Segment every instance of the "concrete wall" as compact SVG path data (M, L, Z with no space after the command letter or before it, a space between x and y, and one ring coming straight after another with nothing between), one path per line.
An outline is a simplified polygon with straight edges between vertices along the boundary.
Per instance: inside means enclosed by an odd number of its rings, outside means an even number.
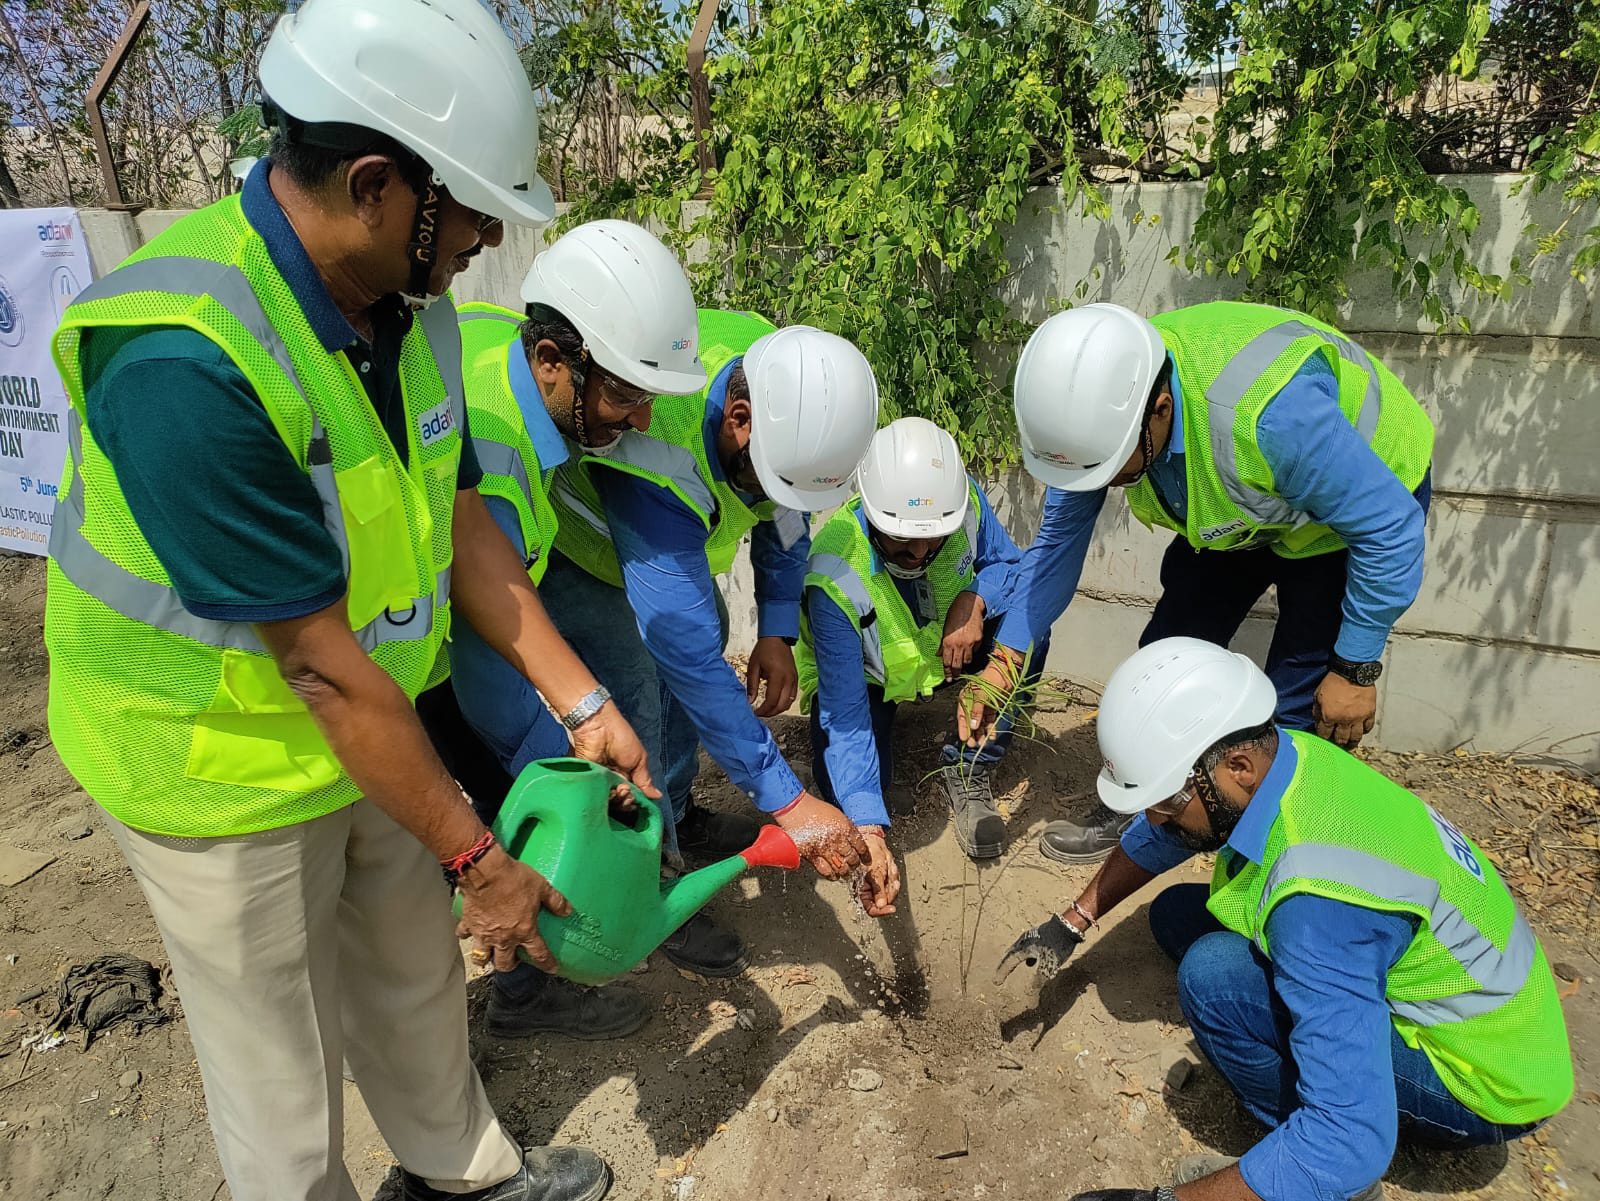
M1473 336L1435 336L1415 305L1394 297L1387 272L1357 278L1341 325L1393 368L1423 401L1439 425L1427 571L1421 595L1389 641L1376 741L1399 750L1444 750L1465 744L1480 750L1541 752L1600 768L1600 317L1593 288L1570 278L1570 258L1554 254L1535 265L1532 284L1500 304L1465 298ZM1016 315L1035 322L1064 301L1112 300L1148 312L1234 294L1231 284L1190 274L1166 262L1167 251L1185 241L1203 202L1199 184L1109 187L1112 219L1092 222L1043 190L1008 242L1016 270L1004 294ZM1103 512L1080 593L1054 631L1050 668L1062 675L1098 683L1132 650L1158 590L1158 564L1166 540L1133 523L1124 504L1113 500ZM1506 264L1528 222L1560 223L1550 197L1512 196L1513 177L1473 177L1460 181L1484 214L1475 242L1489 267ZM485 253L457 285L457 297L516 305L521 277L544 241L539 231L513 229L500 249ZM128 215L90 211L83 216L97 270L103 271L180 214L156 212ZM1030 541L1037 526L1041 488L1015 471L989 485L990 495L1020 544ZM731 650L747 649L756 628L748 564L742 560L727 583L733 620ZM1272 598L1268 595L1238 636L1237 647L1259 657L1270 639Z

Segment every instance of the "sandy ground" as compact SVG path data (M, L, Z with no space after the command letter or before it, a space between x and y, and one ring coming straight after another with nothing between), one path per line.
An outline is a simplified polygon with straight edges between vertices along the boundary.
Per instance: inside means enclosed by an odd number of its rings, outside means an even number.
M750 876L712 902L712 912L746 937L754 964L742 979L704 983L655 958L627 982L652 997L658 1014L633 1038L611 1044L477 1039L477 1054L492 1099L513 1131L529 1142L580 1142L605 1152L617 1172L613 1197L646 1201L1011 1199L1059 1201L1091 1186L1153 1186L1185 1152L1212 1149L1237 1155L1260 1136L1217 1075L1201 1064L1176 1091L1165 1086L1175 1065L1195 1055L1175 999L1173 972L1148 935L1144 894L1105 927L1041 997L1020 981L995 989L992 968L1010 939L1081 888L1090 870L1066 871L1039 856L1033 838L1046 820L1086 812L1094 767L1091 696L1051 702L1035 742L1020 744L999 774L1013 841L1001 860L976 868L956 848L939 801L924 781L951 713L943 699L905 711L898 730L894 841L907 880L900 915L879 923L865 917L844 889L805 873ZM228 1195L212 1148L194 1057L181 1020L140 1035L115 1030L84 1052L70 1044L40 1055L21 1045L40 1025L40 1002L16 1000L51 985L66 966L118 949L163 963L162 947L136 884L45 736L45 663L39 633L45 577L39 561L0 557L0 672L11 701L0 717L0 843L55 856L46 868L0 894L0 1196L35 1199L132 1198L214 1201ZM1498 1150L1446 1156L1402 1148L1388 1174L1389 1197L1600 1198L1600 997L1595 878L1599 791L1570 773L1501 759L1379 756L1377 760L1481 840L1521 891L1551 958L1578 981L1565 1006L1578 1064L1578 1098L1535 1139ZM392 1162L352 1085L346 1085L347 1164L363 1196L382 1195ZM774 723L793 760L807 762L805 728L796 717ZM709 804L732 809L740 802L716 771L700 777ZM476 1031L487 981L469 982Z

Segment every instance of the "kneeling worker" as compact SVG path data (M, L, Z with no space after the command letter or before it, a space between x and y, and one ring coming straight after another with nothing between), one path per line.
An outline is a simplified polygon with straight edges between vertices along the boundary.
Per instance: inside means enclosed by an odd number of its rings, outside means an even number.
M898 703L917 699L989 659L993 633L1004 611L1020 553L964 467L953 437L925 419L909 416L895 421L875 434L857 473L859 493L833 516L814 539L806 583L799 661L802 709L810 711L815 780L821 797L840 806L869 838L872 894L862 900L875 915L898 892L899 878L882 833L889 821L883 795L891 779L891 731ZM956 840L972 858L993 858L1004 846L1004 826L985 781L981 789L955 788L951 796L974 801L954 810ZM980 774L1005 752L1010 725L979 752L947 747L948 773Z
M1178 963L1179 1000L1203 1053L1270 1133L1238 1161L1199 1155L1179 1163L1177 1188L1082 1193L1077 1201L1378 1199L1399 1131L1436 1147L1496 1144L1523 1136L1561 1109L1574 1092L1573 1066L1560 1004L1545 954L1486 855L1423 801L1327 741L1273 724L1277 698L1266 676L1245 658L1199 640L1170 637L1139 650L1111 675L1098 716L1101 798L1114 812L1138 815L1115 852L1069 909L1020 936L1001 962L1001 979L1022 962L1052 976L1111 907L1199 850L1218 852L1211 884L1175 884L1157 897L1149 914L1157 944Z

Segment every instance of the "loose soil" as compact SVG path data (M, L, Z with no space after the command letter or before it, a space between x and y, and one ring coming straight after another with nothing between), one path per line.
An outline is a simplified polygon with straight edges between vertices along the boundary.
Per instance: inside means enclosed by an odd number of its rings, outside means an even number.
M480 1033L486 980L468 982L477 1058L498 1113L525 1142L579 1142L604 1152L616 1170L615 1198L647 1201L1004 1199L1058 1201L1095 1186L1151 1187L1191 1150L1239 1154L1260 1136L1214 1071L1200 1063L1176 1091L1168 1085L1196 1055L1176 1002L1173 971L1148 934L1146 907L1159 883L1124 907L1040 996L1020 980L996 989L992 969L1009 941L1081 888L1091 869L1066 870L1040 857L1034 839L1046 820L1087 814L1095 765L1090 694L1046 702L1036 741L1019 743L998 774L1012 838L1005 856L979 868L958 852L940 799L926 779L952 715L946 698L907 708L897 729L894 845L906 879L899 914L882 922L866 918L843 885L766 871L727 890L710 909L747 939L753 965L741 979L706 983L654 958L626 983L651 997L658 1015L623 1042L493 1041ZM0 556L0 673L9 701L0 716L0 843L56 857L38 873L0 893L0 1196L31 1199L145 1198L209 1201L228 1196L211 1141L194 1057L181 1020L136 1036L116 1029L83 1051L71 1043L41 1054L22 1043L40 1027L41 1001L18 999L51 987L65 967L115 949L163 963L163 949L136 883L51 748L45 731L46 663L39 633L45 578L40 561ZM1600 1198L1600 985L1595 984L1600 790L1574 771L1499 757L1372 755L1377 765L1426 797L1487 848L1516 888L1559 971L1578 1068L1578 1098L1536 1137L1503 1149L1448 1155L1401 1148L1388 1174L1388 1197ZM362 1196L388 1195L392 1161L351 1084L346 1086L347 1162ZM792 715L773 722L792 762L809 763L805 725ZM733 811L743 802L709 764L700 777L706 803ZM1179 876L1205 879L1198 863Z

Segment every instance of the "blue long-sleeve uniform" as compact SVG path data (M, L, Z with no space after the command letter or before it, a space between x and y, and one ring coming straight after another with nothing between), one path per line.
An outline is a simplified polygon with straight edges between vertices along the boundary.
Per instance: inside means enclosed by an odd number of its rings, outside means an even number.
M818 692L815 702L826 738L825 760L838 804L856 825L889 825L879 767L880 760L859 627L821 588L807 588L804 600L818 672ZM980 511L974 563L976 575L972 590L984 601L985 622L1004 616L1021 554L988 503L982 489L977 489ZM890 577L915 616L914 582ZM866 517L858 515L864 530ZM879 562L874 550L874 569Z
M1280 497L1341 535L1349 550L1341 626L1334 649L1343 658L1362 663L1380 658L1391 627L1416 598L1422 577L1425 515L1416 498L1362 439L1339 409L1337 380L1323 356L1314 354L1267 404L1259 419L1256 436ZM1063 612L1077 588L1095 521L1105 500L1106 490L1078 493L1049 488L1039 535L1024 554L1012 608L998 635L1001 644L1020 649L1038 640ZM1174 418L1171 440L1149 472L1163 503L1180 521L1188 514L1180 385L1173 372Z
M669 490L624 472L600 468L591 471L605 509L629 601L635 612L641 636L668 687L692 719L704 746L733 782L764 811L773 812L796 800L803 788L765 724L752 712L744 686L725 659L716 588L706 556L707 530L697 515ZM799 602L811 542L802 520L798 537L786 547L776 522L761 522L750 532L760 637L799 638ZM704 435L711 469L724 479L714 437L722 419L728 378L738 358L726 365L710 386Z
M477 635L465 619L456 619L449 648L454 690L463 716L513 778L532 760L569 754L570 741L565 729L546 707L531 683ZM508 346L508 379L543 472L542 486L548 486L550 475L568 457L565 443L549 416L518 339ZM527 556L516 507L501 497L486 497L488 510L521 557Z
M1348 1197L1382 1176L1394 1151L1398 1119L1386 984L1388 972L1410 944L1415 930L1411 918L1310 895L1298 895L1276 907L1266 923L1274 989L1291 1017L1290 1047L1298 1073L1298 1109L1244 1155L1239 1166L1246 1183L1266 1201ZM1276 758L1219 856L1239 856L1260 864L1298 757L1292 739L1280 728ZM1122 836L1122 849L1142 868L1158 875L1188 860L1195 853L1141 814Z

